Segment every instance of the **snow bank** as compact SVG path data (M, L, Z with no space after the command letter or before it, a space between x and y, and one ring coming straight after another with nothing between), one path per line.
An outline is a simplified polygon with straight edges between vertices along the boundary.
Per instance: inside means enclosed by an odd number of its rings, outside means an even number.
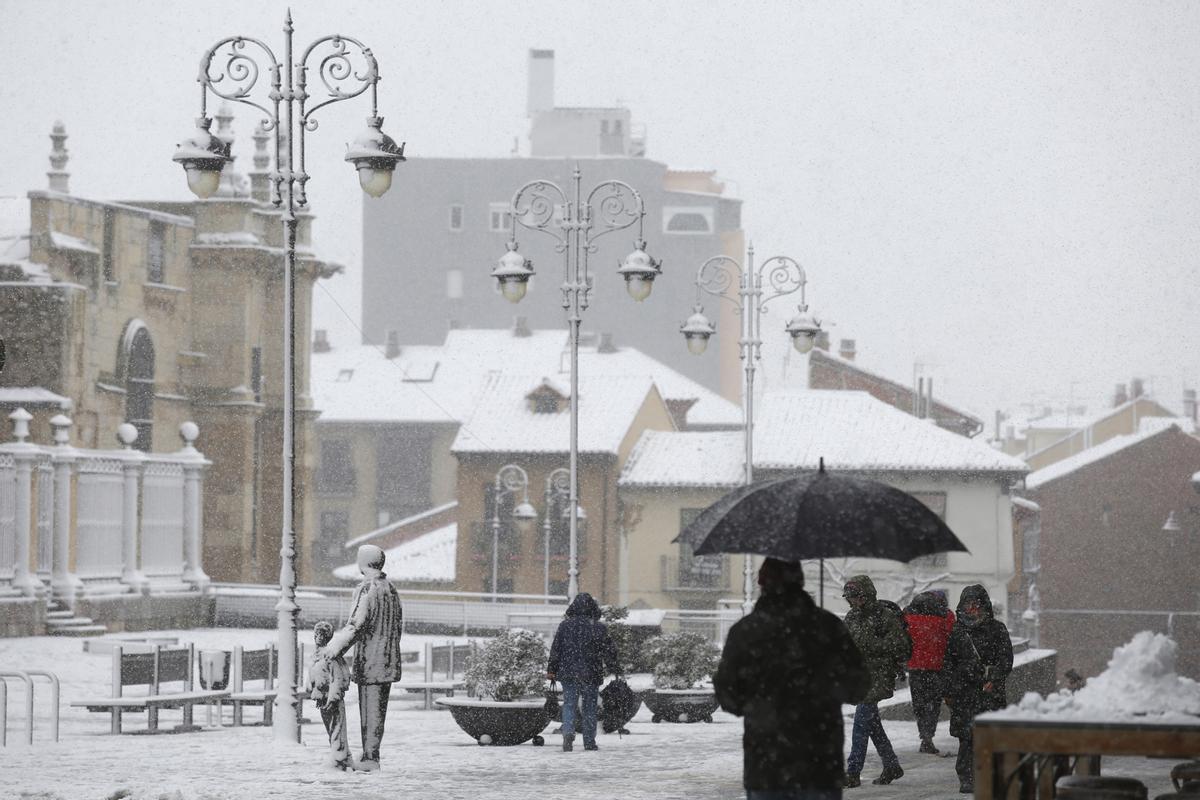
M1175 668L1178 645L1169 636L1142 630L1127 644L1116 648L1106 670L1088 681L1084 687L1073 693L1063 690L1043 698L1035 692L1027 693L1018 704L997 712L997 716L1026 717L1031 715L1064 718L1094 718L1119 719L1154 717L1163 721L1200 723L1200 682L1176 674Z

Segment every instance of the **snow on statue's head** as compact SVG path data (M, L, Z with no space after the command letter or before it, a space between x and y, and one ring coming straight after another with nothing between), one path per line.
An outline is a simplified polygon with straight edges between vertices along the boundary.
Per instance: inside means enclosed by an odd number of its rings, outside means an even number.
M359 546L357 554L357 565L360 570L372 569L375 570L381 570L385 563L385 555L383 550L375 545L366 544Z

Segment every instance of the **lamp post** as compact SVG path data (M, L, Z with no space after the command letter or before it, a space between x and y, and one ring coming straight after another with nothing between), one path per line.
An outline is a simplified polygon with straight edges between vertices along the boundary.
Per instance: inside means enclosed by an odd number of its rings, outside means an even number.
M529 478L525 470L518 465L510 464L504 466L496 473L492 504L493 508L492 523L492 563L491 586L492 603L497 602L498 584L498 550L501 525L500 506L503 495L520 491L522 495L522 502L515 505L512 515L521 533L525 534L532 530L537 518L537 512L529 502L528 495Z
M235 35L221 40L202 55L197 81L202 91L196 134L180 144L173 158L185 171L189 188L201 199L212 197L219 185L221 169L231 160L228 145L209 132L212 119L206 114L208 93L254 107L264 114L262 129L275 132L275 169L271 175L271 198L274 206L282 208L285 258L283 280L283 370L282 471L280 597L278 604L279 684L273 727L277 740L300 740L295 589L296 583L296 546L294 524L295 480L295 280L297 208L306 206L305 135L319 126L314 114L324 106L360 95L370 89L371 113L364 132L350 146L345 157L358 171L361 186L367 194L377 198L389 189L395 165L404 160L403 147L382 132L382 118L377 115L378 66L372 51L356 39L337 34L323 36L310 43L298 60L293 60L293 26L289 11L283 26L285 39L283 61L260 39ZM309 106L308 75L310 57L325 95ZM270 80L263 105L251 97L264 66ZM298 142L298 165L294 162L294 142Z
M772 256L755 268L754 249L752 242L748 248L745 267L731 257L723 255L710 258L701 265L696 275L697 301L692 314L681 328L690 352L699 356L705 351L709 338L716 333L715 325L705 316L701 302L702 292L733 303L740 322L739 357L743 361L744 377L743 392L744 436L744 484L749 485L753 479L754 380L758 361L761 357L761 316L767 312L767 303L800 290L798 313L785 326L796 350L803 354L810 352L821 325L809 312L805 297L806 274L799 262L787 256ZM747 554L744 560L744 614L751 612L754 580L751 555ZM735 300L725 292L736 282L739 299Z
M549 604L550 542L553 524L552 508L555 496L565 497L569 501L570 493L570 471L565 468L557 468L547 476L545 490L545 513L543 525L544 535L544 587L545 603ZM576 505L577 521L585 524L587 516L582 505ZM564 504L562 516L570 524L571 506Z
M655 278L661 274L661 263L647 254L643 235L645 210L642 196L627 183L609 179L598 184L584 197L581 186L581 173L578 164L573 171L571 192L551 181L542 179L529 182L516 191L511 202L512 232L507 249L492 272L504 297L515 304L525 296L529 280L534 274L532 263L519 253L516 232L518 226L548 235L555 240L555 251L563 254L562 305L567 314L570 348L570 385L569 498L571 508L578 508L578 357L580 325L592 284L588 260L597 250L596 240L605 235L638 224L638 234L634 250L622 260L617 271L625 280L628 294L639 303L650 295ZM573 599L578 592L578 514L570 517L568 600Z

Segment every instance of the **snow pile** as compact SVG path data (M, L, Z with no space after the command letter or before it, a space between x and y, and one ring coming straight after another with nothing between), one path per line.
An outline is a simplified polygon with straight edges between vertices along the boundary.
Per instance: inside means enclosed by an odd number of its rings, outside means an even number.
M1152 716L1168 721L1200 722L1200 682L1176 674L1175 668L1178 644L1166 635L1142 630L1126 645L1116 648L1106 670L1088 681L1084 687L1073 693L1063 690L1044 698L1033 692L1027 693L1019 703L999 713L1008 716L1026 716L1030 714L1059 717L1100 717L1117 719Z

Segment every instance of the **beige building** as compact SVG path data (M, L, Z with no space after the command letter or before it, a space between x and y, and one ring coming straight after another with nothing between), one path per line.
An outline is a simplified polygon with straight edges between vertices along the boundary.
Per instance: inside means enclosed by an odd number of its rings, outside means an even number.
M1022 461L898 410L864 392L820 391L765 392L759 399L755 432L755 478L780 477L816 469L821 458L829 471L844 471L881 480L914 495L938 512L971 552L942 554L907 565L869 559L827 560L825 606L841 609L840 584L848 575L863 571L876 577L882 597L902 599L928 587L946 588L954 598L962 586L980 581L1000 603L1014 571L1009 488L1028 471ZM743 482L744 443L741 431L693 432L645 432L628 460L620 478L621 498L629 524L623 530L619 602L636 606L697 609L740 605L743 595L741 556L694 556L691 543L673 541L702 509ZM815 563L810 566L810 589L816 594L819 581Z
M216 580L272 582L278 576L280 540L283 244L280 212L266 201L266 136L261 137L250 182L227 166L220 191L208 201L94 201L69 194L61 127L56 127L51 191L30 191L27 215L12 204L4 210L10 233L0 244L0 333L8 347L8 363L0 384L0 414L34 393L47 401L31 405L34 441L49 441L48 417L69 405L75 422L71 443L88 448L115 446L107 439L120 423L131 422L140 432L134 446L147 452L175 451L180 445L176 433L185 419L197 422L202 435L197 445L213 463L207 475L203 507L205 569ZM312 285L340 269L317 258L311 247L311 215L302 214L299 220L296 299L298 409L297 448L300 483L309 469L312 408L308 395L308 349ZM310 514L305 497L297 505L297 530L305 532ZM228 113L219 113L220 136L231 137Z

